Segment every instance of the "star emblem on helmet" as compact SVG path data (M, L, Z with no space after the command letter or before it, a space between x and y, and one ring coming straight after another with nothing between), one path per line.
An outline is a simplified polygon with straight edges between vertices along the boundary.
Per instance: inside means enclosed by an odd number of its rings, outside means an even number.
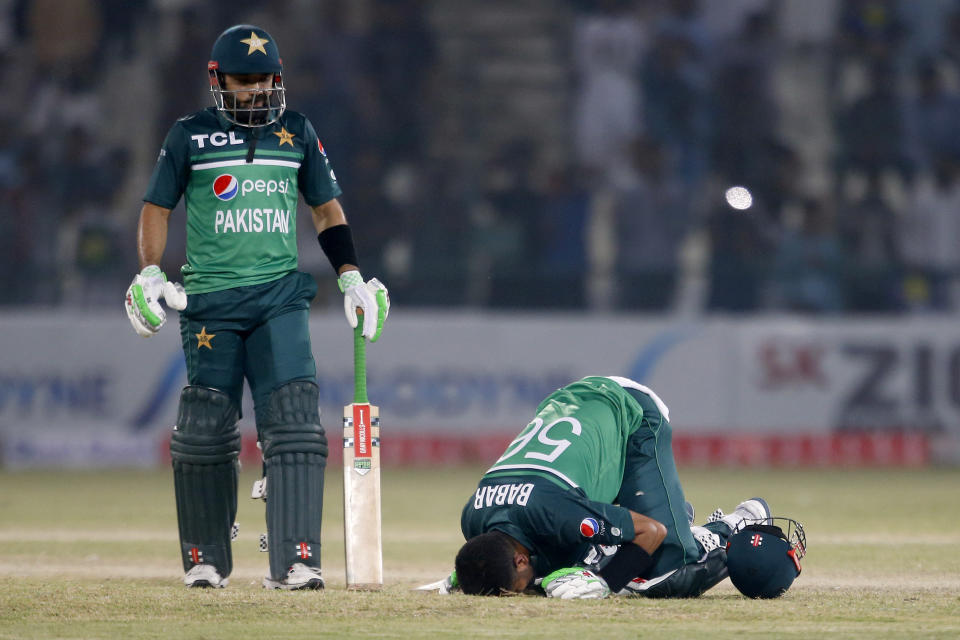
M290 133L282 126L280 132L273 132L273 136L274 135L278 136L280 140L278 144L278 148L284 144L288 144L292 147L294 146L293 143L294 134Z
M260 37L253 31L251 32L250 38L240 40L241 43L247 44L249 48L247 54L250 55L257 51L266 55L267 55L264 45L270 41Z

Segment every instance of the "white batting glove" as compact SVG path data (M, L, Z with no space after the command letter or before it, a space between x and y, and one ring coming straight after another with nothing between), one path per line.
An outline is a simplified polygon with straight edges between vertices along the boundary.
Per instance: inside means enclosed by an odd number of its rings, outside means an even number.
M150 337L156 334L166 321L166 314L159 302L162 297L169 307L176 310L184 309L188 301L183 285L168 281L164 273L155 265L149 265L136 275L125 296L125 309L135 331L142 337Z
M606 583L600 576L585 568L570 567L557 570L542 579L540 584L548 597L564 599L601 599L610 595L610 590Z
M362 334L372 342L376 342L381 335L384 323L389 312L390 304L389 294L385 286L374 277L365 283L359 271L349 270L340 275L338 282L340 288L344 295L344 308L347 321L351 328L356 328L358 324L357 308L361 310L363 318L363 327Z
M448 595L452 593L461 591L456 574L455 570L446 578L436 582L430 583L416 587L414 590L431 592L435 592L441 595Z

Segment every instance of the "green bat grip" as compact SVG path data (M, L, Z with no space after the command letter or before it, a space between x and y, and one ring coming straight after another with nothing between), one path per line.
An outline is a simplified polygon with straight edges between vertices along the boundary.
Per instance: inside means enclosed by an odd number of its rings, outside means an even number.
M367 393L366 376L366 341L363 335L363 326L362 313L358 311L358 322L357 326L354 330L354 366L355 384L354 403L363 404L369 404Z

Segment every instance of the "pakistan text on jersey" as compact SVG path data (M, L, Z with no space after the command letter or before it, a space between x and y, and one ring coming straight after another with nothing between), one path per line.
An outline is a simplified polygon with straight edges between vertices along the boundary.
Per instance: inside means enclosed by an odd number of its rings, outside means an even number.
M289 233L291 210L264 208L245 208L234 210L230 209L216 211L215 222L215 233L242 232L272 232Z
M496 505L501 506L505 504L515 504L525 507L535 486L531 483L522 484L514 483L479 487L475 493L474 508L479 509Z

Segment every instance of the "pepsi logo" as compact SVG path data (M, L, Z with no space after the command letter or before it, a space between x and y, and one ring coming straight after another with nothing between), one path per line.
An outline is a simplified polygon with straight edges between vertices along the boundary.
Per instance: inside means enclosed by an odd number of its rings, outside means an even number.
M589 517L582 519L580 526L580 531L581 535L587 538L590 538L597 534L600 529L599 523L596 519Z
M237 194L239 190L239 182L235 176L228 174L222 174L215 179L213 183L213 193L220 201L228 201L233 199Z

